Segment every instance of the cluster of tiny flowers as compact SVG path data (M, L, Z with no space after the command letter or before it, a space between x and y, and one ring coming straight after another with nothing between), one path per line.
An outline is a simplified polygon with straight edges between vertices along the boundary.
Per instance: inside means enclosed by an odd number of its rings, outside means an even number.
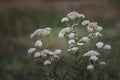
M84 41L86 40L86 42L89 42L92 38L94 41L94 38L98 38L103 36L100 32L104 29L100 26L99 26L97 22L90 22L89 20L85 20L81 23L83 26L87 26L87 30L89 33L87 37L86 36L85 40L83 39L85 38L81 39ZM101 54L96 51L92 50L91 50L89 51L82 56L86 57L84 56L89 56L89 60L94 61L98 61L99 58L97 57ZM95 45L97 48L98 49L110 50L111 49L111 45L106 45L102 42L97 42ZM93 70L94 69L94 65L91 63L89 63L89 65L87 67L88 70ZM99 62L99 64L103 65L107 64L104 62Z
M69 27L65 28L64 28L59 32L58 37L62 37L61 38L65 37L65 35L71 31L71 28Z
M68 53L76 53L80 48L81 50L81 47L88 43L90 43L92 41L97 40L95 39L100 38L104 35L101 34L102 29L103 30L102 26L99 26L97 22L92 22L88 20L84 20L85 16L83 14L79 14L78 12L73 11L69 13L68 12L67 16L61 19L61 22L66 22L68 27L64 28L60 31L58 36L62 38L65 37L66 37L66 38L68 41ZM93 50L89 50L89 51L83 54L83 57L87 57L89 60L89 62L95 62L99 60L98 56L100 56L100 53L97 51ZM75 30L76 26L85 27L86 27L86 29L88 33L89 34L80 38L78 37L76 33L78 33ZM111 48L111 46L103 43L104 42L97 42L95 45L97 48L98 49L110 50ZM86 68L89 70L94 70L94 64L90 63L89 64ZM103 65L107 64L104 62L98 62L99 64ZM71 23L69 25L70 20L72 22L73 20L72 26Z
M94 64L90 62L92 61L93 62L99 61L97 60L99 59L98 56L100 56L100 53L96 51L92 50L91 50L87 52L82 56L87 57L89 58L89 62L88 60L89 64L86 68L91 71L92 70L94 70ZM103 62L97 62L101 65L105 65L107 63Z
M82 14L77 13L79 12L73 11L69 13L68 12L67 16L62 18L61 21L62 22L67 22L71 20L74 20L78 18L79 19L80 18L84 18L86 17Z
M100 37L104 36L100 33L103 29L101 25L100 27L97 22L90 22L89 20L85 20L81 23L82 25L87 27L87 30L89 33L87 37L91 39Z
M72 20L73 20L77 18L84 18L86 17L82 14L77 13L79 12L73 11L69 13L68 12L67 17Z
M49 34L50 34L51 30L52 29L48 27L43 29L38 29L33 32L30 36L30 38L34 38L36 36L45 36Z
M59 55L63 52L59 49L55 50L56 51L51 51L43 47L44 45L42 40L36 40L35 45L34 43L34 48L32 48L28 49L28 54L31 55L33 54L35 58L42 58L44 60L43 64L46 65L50 65L52 62L53 61L59 58ZM32 35L32 37L30 36L31 38L35 38L33 37L37 35L40 36L45 36L49 34L50 34L51 28L46 28L42 29L38 29L34 31L31 35Z
M98 42L97 41L96 46L98 49L101 48L108 50L112 49L111 48L111 45L106 44L105 46L103 42Z
M83 56L85 57L88 56L90 58L88 59L92 61L96 61L100 58L97 57L101 54L96 51L92 50L91 50L89 51L86 53L85 52ZM104 43L102 42L97 42L96 45L97 49L102 48L100 49L109 50L111 49L111 45L104 45ZM88 70L93 70L94 69L94 65L91 63L89 63L89 65L87 67ZM100 65L105 65L107 63L103 62L99 62ZM89 60L89 62L90 62L90 61Z
M58 37L62 38L67 37L69 46L69 49L66 51L74 53L80 48L77 46L81 46L85 44L82 42L77 41L76 38L76 34L74 30L75 27L79 25L80 20L85 18L85 15L81 14L77 13L79 12L73 11L69 13L65 16L67 17L63 17L61 20L61 22L66 22L68 27L64 28L59 32ZM72 21L73 23L74 24L69 24L69 21ZM79 21L74 21L77 19ZM84 41L89 42L87 40Z

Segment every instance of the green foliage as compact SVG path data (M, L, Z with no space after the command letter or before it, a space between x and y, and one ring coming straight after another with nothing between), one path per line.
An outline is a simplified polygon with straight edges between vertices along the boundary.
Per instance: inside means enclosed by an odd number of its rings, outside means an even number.
M0 61L1 65L0 66L0 80L39 80L37 79L45 80L45 76L43 72L43 68L41 63L37 60L33 60L30 56L28 57L25 55L21 55L23 56L18 56L9 58L5 57L3 57L5 58L1 57L2 59Z

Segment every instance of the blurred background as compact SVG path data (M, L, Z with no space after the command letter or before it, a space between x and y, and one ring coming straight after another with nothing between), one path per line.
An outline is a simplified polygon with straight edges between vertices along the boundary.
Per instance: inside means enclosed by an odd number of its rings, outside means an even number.
M33 40L30 39L29 36L34 30L39 28L48 27L54 28L52 37L51 41L55 43L53 48L59 48L64 49L64 44L59 43L60 45L61 46L57 46L54 37L56 37L58 33L61 28L65 27L65 24L64 24L60 22L61 18L71 11L76 11L78 12L86 15L86 19L88 19L92 21L97 21L99 25L103 26L104 30L103 32L105 36L104 35L104 40L112 45L112 53L110 57L109 56L108 61L111 66L106 73L107 73L105 80L120 80L120 61L119 63L120 57L120 0L0 0L0 80L40 80L41 76L37 75L43 70L39 67L40 64L35 63L33 59L26 56L27 52L28 49L33 46Z

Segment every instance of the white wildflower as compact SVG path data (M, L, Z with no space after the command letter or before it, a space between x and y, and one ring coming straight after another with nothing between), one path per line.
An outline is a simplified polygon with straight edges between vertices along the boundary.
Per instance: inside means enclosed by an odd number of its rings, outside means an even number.
M30 36L30 38L35 38L33 37L35 36L33 32Z
M49 51L49 55L51 56L55 55L55 53L51 51Z
M36 51L36 48L32 48L28 49L28 54L30 54Z
M39 52L35 52L34 57L36 58L41 56L41 53Z
M45 60L43 64L46 65L50 65L51 63L51 61L47 60L46 61Z
M67 17L72 20L73 20L77 18L84 18L86 17L82 14L77 13L79 12L73 11L69 13L68 12Z
M86 42L86 43L90 41L91 40L87 37L82 37L80 40L80 42Z
M38 29L33 32L30 37L32 38L37 35L38 36L45 36L49 34L50 34L51 30L52 29L48 27L43 29Z
M49 30L53 30L49 27L48 27L44 29L51 31Z
M67 36L70 38L74 38L76 34L75 33L71 33Z
M70 20L66 17L65 17L61 19L61 22L66 22Z
M105 49L111 50L109 49L111 49L111 45L106 45L102 48Z
M96 56L92 55L91 57L90 55L90 60L97 61L98 59Z
M72 50L70 49L66 50L69 52Z
M38 29L36 30L32 33L30 37L33 38L37 35L37 36L40 35L41 35L43 29Z
M81 24L84 26L89 24L91 22L88 20L84 20Z
M61 54L62 52L62 50L58 49L53 52L56 54Z
M103 42L97 42L96 44L97 48L102 48L104 44Z
M58 37L59 37L63 38L65 35L65 34L70 32L71 30L71 28L69 27L65 28L64 28L59 32Z
M97 24L99 23L96 22L92 22L88 24L88 27L94 28L94 29L99 26Z
M84 43L77 43L78 46L80 46L84 45Z
M35 43L35 47L42 47L43 44L41 40L37 40Z
M41 35L41 36L45 36L49 34L50 34L51 30L52 29L48 27L44 29L43 28Z
M96 26L96 31L100 31L104 29L100 26L98 26L97 28Z
M94 66L90 64L90 65L87 66L88 71L89 70L93 70L94 68Z
M42 52L41 53L41 57L47 57L47 54Z
M104 62L99 62L99 64L103 65L107 64Z
M95 30L93 28L88 26L87 29L88 32L93 32Z
M71 39L73 40L69 40L68 43L70 44L74 44L75 42L75 40Z
M49 50L45 49L41 51L41 53L48 54L49 54Z
M78 18L85 18L85 15L84 14L80 14L79 13Z
M78 47L74 47L70 49L73 51L77 51L78 49Z
M58 55L54 55L52 56L54 59L58 59L60 57Z
M94 56L92 55L96 56L99 56L100 55L97 51L91 50L89 51L82 56Z
M102 37L103 36L100 32L96 32L95 35L97 37Z

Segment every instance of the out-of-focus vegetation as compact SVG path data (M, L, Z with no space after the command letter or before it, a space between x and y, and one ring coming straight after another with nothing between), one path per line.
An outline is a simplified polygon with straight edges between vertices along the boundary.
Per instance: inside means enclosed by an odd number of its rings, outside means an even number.
M65 40L58 39L56 38L58 33L61 28L65 26L66 25L61 24L60 20L62 15L59 14L51 11L43 13L42 12L26 13L22 13L18 11L10 11L6 13L1 13L1 17L0 26L1 24L0 32L1 42L0 63L0 80L34 80L43 80L45 75L43 73L43 67L41 63L32 58L27 56L27 49L33 45L33 41L29 39L29 34L34 30L40 27L45 27L41 25L49 26L53 28L53 31L51 35L49 36L53 38L48 38L51 42L51 46L53 43L53 47L50 48L61 48L63 51L65 47L64 43L61 43ZM105 34L104 38L105 42L109 42L112 46L112 52L108 58L108 62L109 66L106 71L106 72L102 73L105 75L105 80L119 80L120 78L120 65L119 61L120 57L119 51L120 52L119 48L120 44L120 38L119 34L116 34L115 29L111 26L112 27L108 27L114 23L113 21L104 21L97 19L99 24L103 26L104 30L103 34L104 33ZM80 35L83 34L85 34L85 29L81 30ZM6 24L5 24L3 20L4 19L8 21ZM58 45L59 43L59 47Z
M43 73L43 65L37 60L28 56L27 55L27 49L33 45L33 40L30 40L29 38L29 34L35 30L35 29L48 26L49 27L53 28L53 31L51 35L49 36L53 38L48 38L51 42L50 46L53 42L53 47L50 48L61 48L63 51L66 46L64 45L65 41L60 39L54 38L58 36L57 35L60 29L66 25L62 24L61 23L60 21L63 16L64 15L60 13L53 10L45 11L33 11L31 12L27 11L23 11L25 12L15 9L11 9L6 11L0 12L0 80L45 80L44 77L45 76ZM120 23L118 19L109 19L95 18L95 19L91 21L98 21L99 24L102 25L104 29L103 32L105 36L104 37L104 41L110 43L112 47L112 52L108 58L107 58L109 66L108 67L104 73L103 73L105 77L105 80L120 80L120 61L119 63L120 57L120 30ZM80 34L85 34L85 30L81 30ZM117 1L117 4L119 4L119 0L115 0Z

